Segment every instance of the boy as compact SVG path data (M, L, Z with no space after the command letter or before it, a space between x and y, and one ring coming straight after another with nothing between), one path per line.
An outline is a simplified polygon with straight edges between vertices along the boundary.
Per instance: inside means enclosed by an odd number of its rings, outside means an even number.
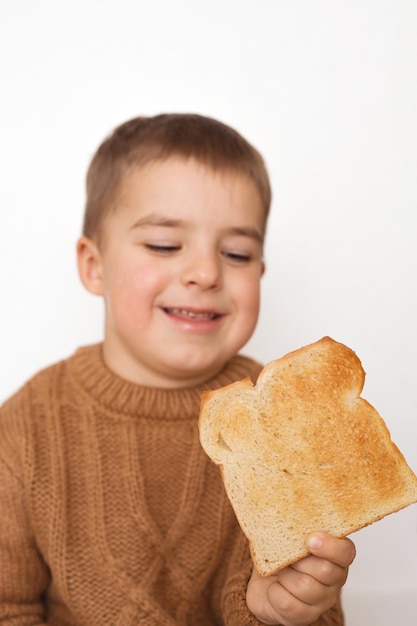
M231 128L203 116L178 114L135 119L120 126L98 149L87 174L87 199L83 235L76 246L80 279L90 292L104 298L104 343L79 349L72 357L39 373L1 407L0 415L0 623L16 626L50 624L55 626L214 625L238 626L264 624L291 626L344 624L338 597L355 553L349 539L336 539L320 532L309 540L310 556L268 578L260 578L252 568L247 545L225 495L217 467L202 452L198 439L197 423L201 390L218 388L248 375L255 379L262 366L238 353L252 334L258 317L260 279L264 270L263 243L270 200L269 179L260 154Z

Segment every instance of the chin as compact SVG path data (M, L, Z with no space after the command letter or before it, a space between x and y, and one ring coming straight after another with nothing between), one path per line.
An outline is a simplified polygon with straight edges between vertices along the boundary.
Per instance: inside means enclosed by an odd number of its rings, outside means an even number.
M175 364L172 368L172 377L179 382L184 381L184 384L197 384L209 380L217 375L222 370L229 359L221 359L223 360L214 361L210 363L201 363L196 361L192 362L189 361Z

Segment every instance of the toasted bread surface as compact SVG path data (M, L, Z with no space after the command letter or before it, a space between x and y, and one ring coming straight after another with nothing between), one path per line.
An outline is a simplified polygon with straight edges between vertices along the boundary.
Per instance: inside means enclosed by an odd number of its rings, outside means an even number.
M315 343L304 347L266 365L260 374L255 387L248 378L203 395L199 423L201 444L210 458L220 466L225 488L240 524L249 541L254 564L261 575L269 575L307 555L306 540L313 531L324 530L338 537L345 536L417 501L417 478L394 443L383 420L375 409L361 397L365 376L360 360L350 348L326 337Z

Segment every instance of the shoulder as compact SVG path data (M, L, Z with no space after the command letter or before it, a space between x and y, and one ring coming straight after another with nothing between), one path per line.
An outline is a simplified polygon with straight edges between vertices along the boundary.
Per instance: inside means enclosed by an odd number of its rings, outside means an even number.
M68 373L71 368L71 364L79 350L75 354L48 366L36 373L0 406L0 457L4 460L11 459L24 451L35 432L42 433L51 405L59 402L68 379Z
M47 396L47 389L51 387L49 383L60 364L55 364L38 372L0 406L0 458L8 464L13 465L14 461L27 446L29 432L36 414L42 415L43 397Z
M5 419L5 415L12 413L20 413L22 409L32 406L49 398L53 393L60 381L64 381L66 373L69 373L80 360L90 359L100 353L101 344L95 344L78 348L73 354L58 361L40 370L28 380L13 394L0 405L0 421Z
M50 381L53 380L57 373L67 361L63 360L48 366L39 371L28 380L0 406L0 413L1 421L3 421L7 415L19 413L29 404L30 405L42 396L44 391L50 389Z

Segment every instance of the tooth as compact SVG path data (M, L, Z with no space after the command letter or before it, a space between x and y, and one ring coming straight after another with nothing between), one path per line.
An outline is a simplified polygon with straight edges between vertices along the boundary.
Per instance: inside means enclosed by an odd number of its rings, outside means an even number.
M202 312L200 313L191 311L184 309L175 308L171 308L170 310L172 314L177 315L182 315L187 316L193 319L203 318L212 319L215 317L215 314L210 312Z

